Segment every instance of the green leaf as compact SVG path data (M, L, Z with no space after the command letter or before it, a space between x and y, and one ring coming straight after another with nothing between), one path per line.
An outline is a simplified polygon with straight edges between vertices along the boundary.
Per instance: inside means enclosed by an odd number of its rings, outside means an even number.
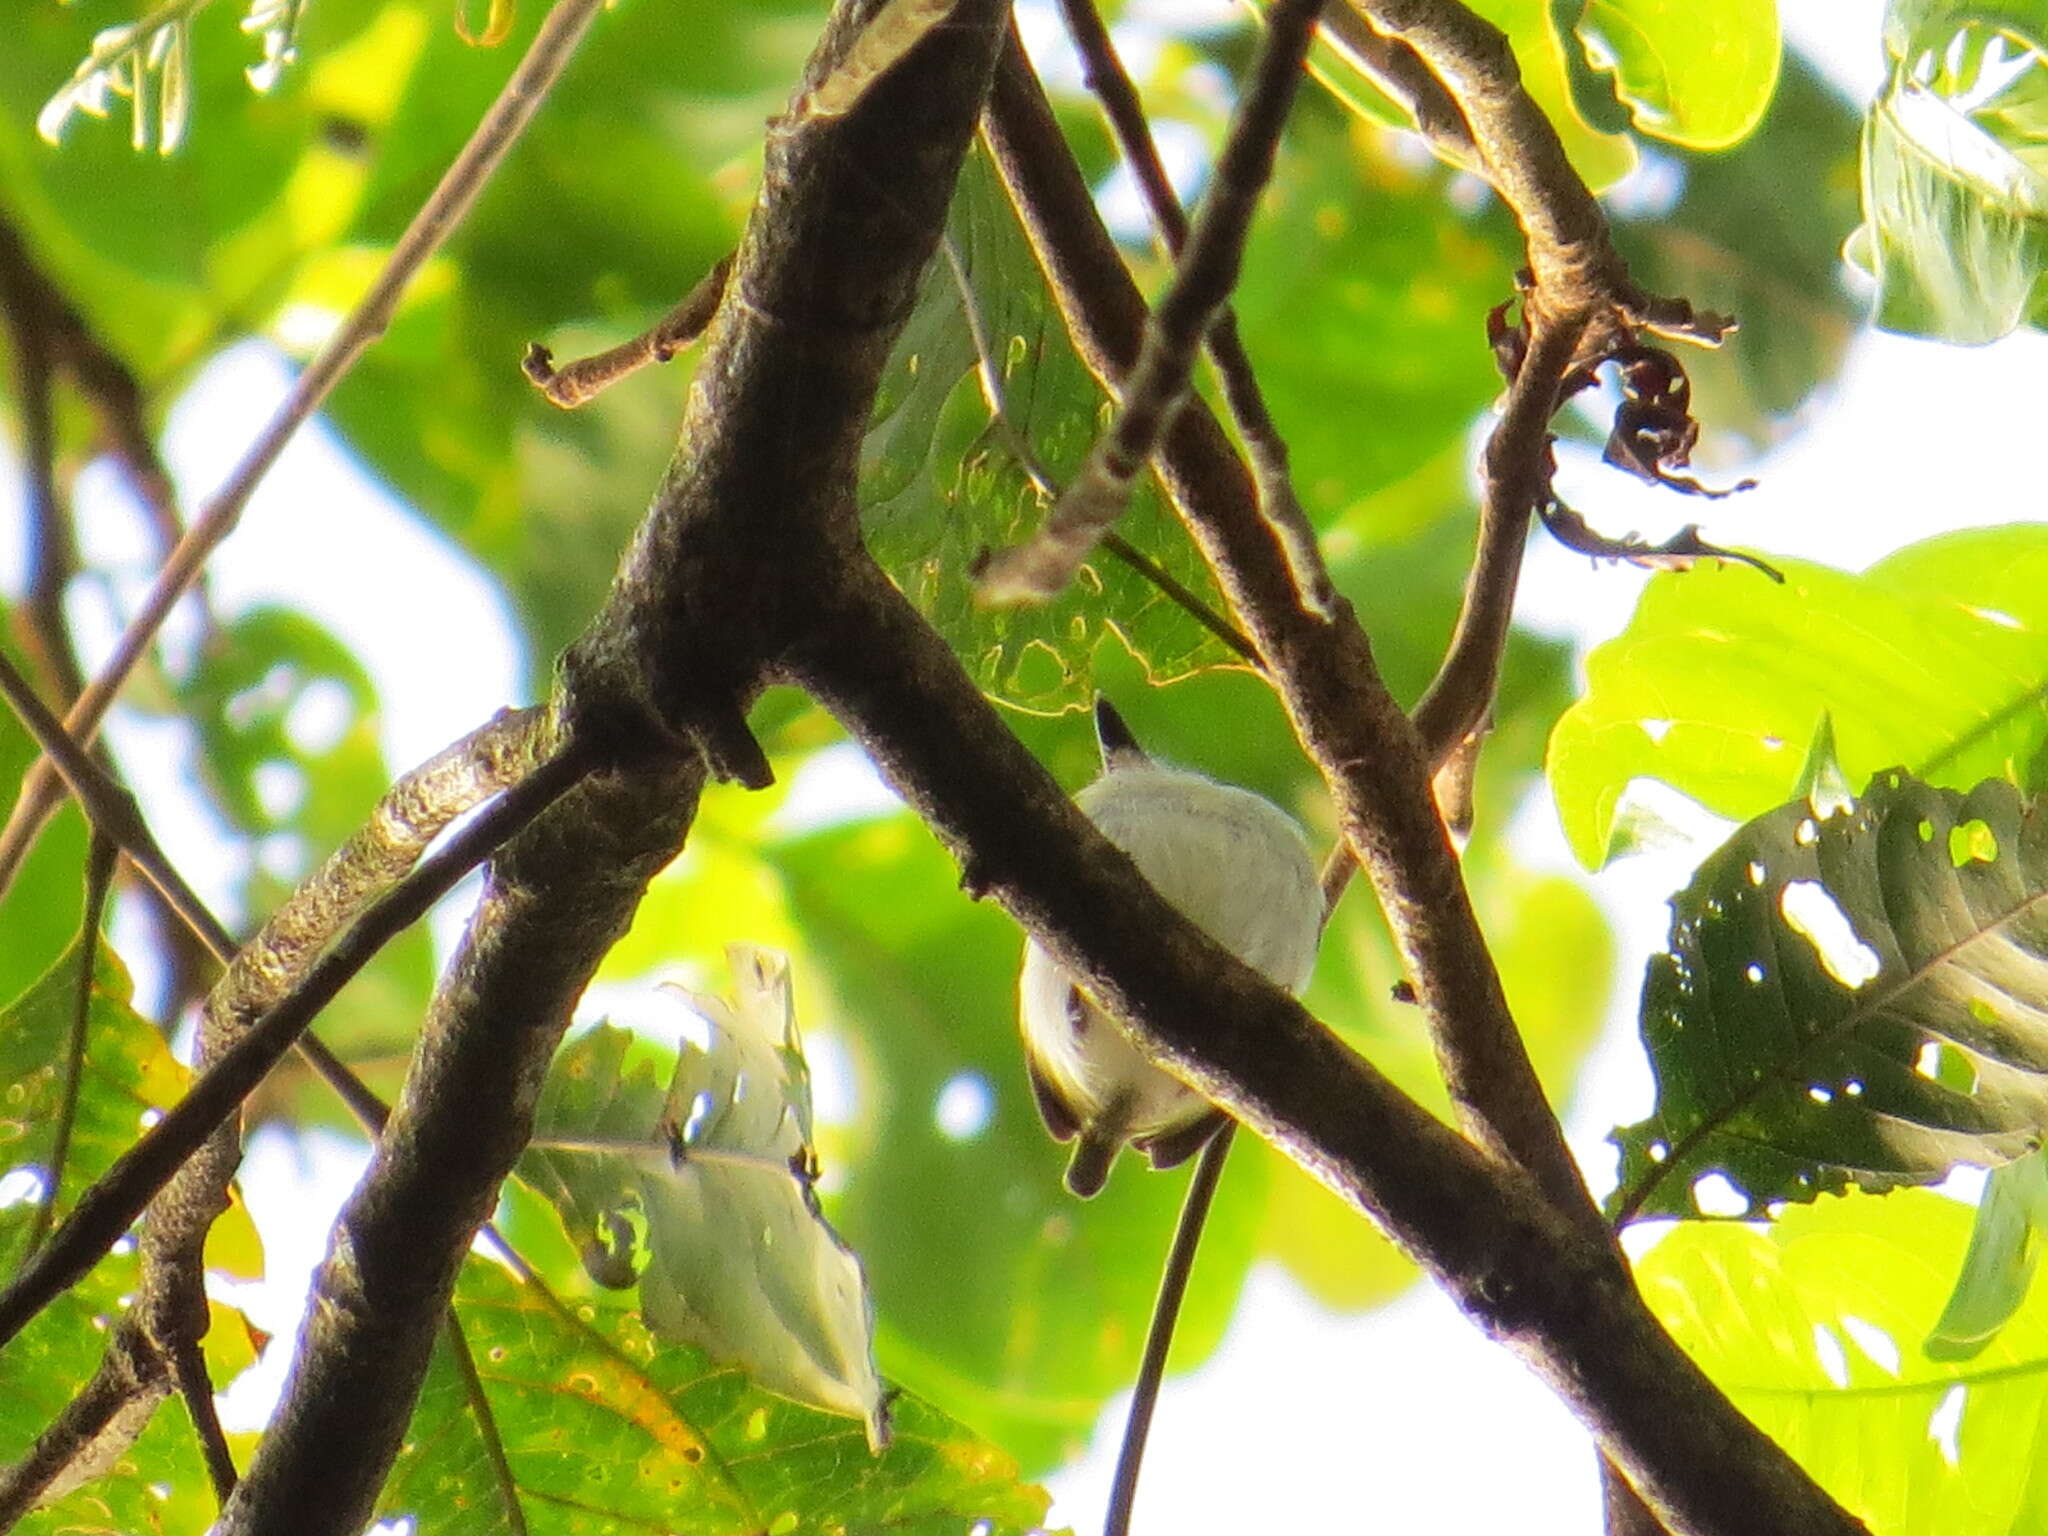
M1782 50L1776 0L1587 0L1576 31L1598 66L1612 73L1615 93L1632 109L1635 128L1648 135L1696 150L1725 150L1746 138L1762 118L1777 84Z
M808 1536L887 1529L922 1536L956 1536L985 1520L987 1536L1020 1536L1044 1519L1045 1493L1018 1482L1015 1463L930 1407L906 1395L895 1399L896 1438L887 1452L871 1457L858 1426L768 1394L694 1349L659 1340L629 1311L614 1305L565 1302L539 1284L519 1282L491 1261L472 1257L465 1267L454 1299L491 1412L496 1445L483 1434L446 1338L438 1345L406 1440L381 1500L385 1516L413 1515L433 1536L495 1536L506 1529L505 1506L516 1498L531 1536L641 1536L652 1530L684 1536Z
M1963 343L1987 342L2041 318L2040 277L2048 258L2048 62L2039 50L2048 29L2048 10L2030 3L1964 5L1895 3L1884 28L1890 67L1886 87L1868 111L1863 142L1863 224L1850 244L1849 255L1877 281L1876 322L1889 329Z
M190 1079L157 1030L132 1010L130 981L117 960L102 949L89 1003L88 1034L71 1137L54 1210L60 1220L139 1134L145 1118L175 1103ZM28 1325L0 1355L0 1465L16 1460L95 1371L106 1346L107 1329L135 1292L139 1263L132 1244L111 1254ZM200 1533L217 1514L196 1439L184 1414L175 1410L127 1427L141 1436L116 1455L108 1473L30 1515L14 1529L36 1536L78 1531ZM73 948L0 1013L0 1176L48 1187L78 980L78 951ZM216 1302L206 1343L209 1365L221 1385L253 1361L254 1351L241 1314ZM244 1208L235 1204L209 1237L208 1261L245 1278L260 1269L260 1254ZM0 1277L19 1268L32 1228L38 1195L0 1207Z
M1623 1221L1647 1214L1719 1214L1699 1191L1699 1180L1715 1175L1748 1212L1857 1185L1872 1190L1939 1180L1961 1161L1997 1166L2037 1147L2048 1109L2048 831L2010 783L1990 779L1965 796L1892 773L1878 776L1855 807L1832 815L1797 800L1744 826L1703 864L1691 885L1674 900L1669 953L1651 958L1643 992L1642 1027L1659 1088L1654 1115L1614 1134L1622 1155L1620 1186L1609 1205Z
M2044 1510L2039 1472L2048 1441L2048 1306L2037 1296L1979 1360L1968 1366L1924 1360L1914 1345L1936 1312L1964 1241L1968 1209L1928 1192L1904 1191L1879 1199L1851 1196L1791 1210L1766 1230L1736 1223L1686 1223L1664 1236L1636 1267L1645 1299L1678 1341L1740 1408L1868 1526L1889 1536L2013 1536L2039 1530Z
M1922 1347L1929 1359L1949 1361L1975 1358L1993 1339L2025 1302L2039 1256L2036 1239L2048 1221L2048 1157L2037 1150L1991 1171L1981 1197L1971 1235L1953 1291Z
M1576 38L1567 46L1552 0L1475 0L1470 8L1504 31L1514 52L1523 85L1557 130L1576 170L1594 191L1603 190L1623 178L1636 162L1635 148L1611 112L1601 112L1597 99L1586 101L1575 87L1575 76L1584 72ZM1312 66L1342 103L1369 120L1405 126L1406 118L1351 61L1327 30L1312 55Z
M1157 586L1105 551L1098 551L1065 594L1044 605L994 608L977 601L969 569L979 551L1022 542L1035 533L1049 507L1008 438L1013 434L1058 485L1072 476L1109 420L1109 401L1074 350L1016 217L985 155L976 150L964 169L949 218L948 237L965 273L967 293L944 252L934 261L886 372L864 452L860 490L863 528L870 551L950 642L982 689L1004 702L1041 712L1071 708L1092 698L1091 659L1100 637L1113 631L1161 682L1236 658ZM1212 578L1148 475L1117 531L1215 610L1221 606ZM1000 372L1008 432L994 426L978 371L967 305L972 304Z
M886 1444L889 1427L872 1355L872 1318L859 1262L824 1219L811 1188L815 1166L808 1073L795 1030L787 961L774 953L736 944L730 952L735 984L734 1001L699 995L690 1002L709 1031L704 1044L687 1037L664 1091L648 1063L624 1067L630 1033L609 1026L590 1031L565 1049L543 1093L521 1175L556 1201L570 1232L588 1242L608 1284L630 1277L631 1217L646 1225L647 1263L638 1276L643 1317L661 1338L698 1344L770 1389L819 1408L864 1419L872 1446Z
M1783 587L1742 569L1703 568L1651 577L1628 629L1587 658L1588 693L1560 719L1549 745L1548 772L1566 838L1589 869L1613 858L1624 795L1635 778L1660 779L1725 818L1745 819L1787 798L1799 772L1799 754L1824 713L1832 717L1843 769L1853 783L1895 763L1937 784L1963 788L1996 773L2020 779L2048 737L2048 528L2017 525L1942 535L1899 551L1858 577L1797 561L1782 561Z

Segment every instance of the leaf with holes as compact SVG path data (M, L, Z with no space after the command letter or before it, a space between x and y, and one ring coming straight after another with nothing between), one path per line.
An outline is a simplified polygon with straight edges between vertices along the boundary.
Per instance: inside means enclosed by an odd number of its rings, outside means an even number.
M1020 543L1035 534L1049 507L1019 454L1022 448L1058 484L1072 476L1107 423L1108 398L1075 352L1017 220L986 157L976 151L964 167L947 226L950 245L928 268L918 301L883 377L861 474L861 517L869 548L908 596L949 640L979 685L995 698L1040 713L1082 706L1092 698L1092 655L1104 633L1115 633L1161 683L1235 658L1158 580L1100 549L1066 592L1044 605L992 608L977 601L969 568L979 551ZM1221 606L1212 578L1148 474L1116 529L1124 541L1214 612ZM978 370L973 325L983 327L1004 399L1004 417L995 423Z
M1620 1221L1647 1215L1753 1215L1770 1205L1855 1186L1874 1190L1939 1180L1961 1161L1997 1166L2034 1149L2048 1120L2048 828L2008 781L1989 780L1963 795L1888 772L1847 810L1794 801L1744 826L1704 863L1690 886L1675 899L1669 952L1652 958L1644 985L1641 1023L1659 1085L1655 1114L1614 1134L1622 1153L1621 1181L1609 1205Z
M406 1439L379 1505L384 1518L411 1517L432 1536L493 1536L522 1529L530 1536L748 1536L887 1531L917 1536L1023 1536L1043 1521L1048 1501L1043 1491L1019 1481L1014 1462L965 1428L913 1397L894 1400L898 1436L884 1453L871 1457L859 1426L769 1394L697 1350L657 1337L627 1308L517 1279L487 1259L471 1258L462 1273L454 1300L488 1418L477 1414L462 1362L444 1334L435 1351ZM523 1250L537 1269L559 1269L544 1239Z
M1651 578L1627 630L1587 658L1588 691L1560 720L1550 739L1547 769L1567 840L1588 868L1614 856L1630 783L1639 778L1662 780L1721 816L1747 820L1792 795L1800 753L1825 713L1833 722L1842 764L1854 783L1896 763L1928 781L1964 789L1993 774L2024 782L2048 736L2048 526L2022 524L1949 533L1902 549L1858 576L1788 559L1782 587L1744 569L1706 569Z
M738 1365L763 1386L813 1406L863 1419L875 1449L888 1442L888 1418L872 1352L872 1313L859 1261L822 1217L812 1186L816 1173L808 1076L795 1029L786 959L769 951L737 945L728 950L737 988L734 1002L703 995L688 999L708 1031L694 1040L688 1031L665 1091L648 1060L627 1066L629 1032L604 1025L568 1046L549 1077L521 1174L554 1201L571 1233L584 1242L592 1276L621 1288L638 1273L642 1314L656 1335L700 1345L721 1361ZM636 1220L645 1229L646 1265L636 1265Z

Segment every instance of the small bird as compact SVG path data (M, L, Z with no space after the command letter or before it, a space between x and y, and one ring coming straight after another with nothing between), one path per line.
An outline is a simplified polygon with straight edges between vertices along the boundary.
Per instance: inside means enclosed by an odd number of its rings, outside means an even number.
M1301 828L1271 802L1246 790L1152 761L1107 699L1097 698L1095 717L1104 773L1075 797L1078 806L1135 864L1162 897L1224 946L1275 982L1298 994L1312 974L1324 910L1316 868ZM1020 979L1020 1015L1027 1069L1039 1110L1056 1141L1078 1140L1064 1178L1069 1191L1084 1199L1099 1192L1121 1147L1128 1141L1160 1169L1175 1166L1198 1150L1224 1123L1225 1113L1154 1065L1036 941L1027 942Z

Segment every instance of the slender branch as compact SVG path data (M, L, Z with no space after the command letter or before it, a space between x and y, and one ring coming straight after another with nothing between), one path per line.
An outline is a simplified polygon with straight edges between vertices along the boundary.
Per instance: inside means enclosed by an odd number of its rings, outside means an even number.
M733 258L728 254L665 316L642 334L602 352L556 367L548 347L530 342L521 370L551 403L566 410L580 406L619 380L650 364L665 363L703 334L723 297Z
M1320 616L1331 616L1339 602L1312 526L1294 488L1287 445L1273 419L1240 336L1233 310L1220 306L1207 330L1206 346L1222 383L1225 405L1246 446L1261 512L1274 527L1304 603ZM1124 158L1144 194L1156 228L1169 253L1179 259L1189 235L1186 218L1160 157L1137 91L1092 0L1061 0L1063 14L1084 64L1084 80L1097 95Z
M1093 0L1059 0L1062 15L1083 66L1083 84L1097 98L1124 161L1140 189L1158 235L1169 256L1180 257L1189 234L1185 213L1159 154L1140 95L1116 51L1111 34Z
M24 1246L24 1259L34 1254L47 1237L58 1206L76 1118L101 941L100 931L118 852L112 841L96 831L89 842L86 867L84 908L79 943L79 972L70 1029L60 1070L57 1113L48 1160L47 1178Z
M1132 487L1186 398L1195 353L1235 284L1256 203L1272 173L1279 135L1298 89L1303 64L1323 0L1279 0L1268 13L1266 35L1173 280L1147 325L1144 344L1120 392L1123 407L1034 541L991 557L981 573L983 592L993 601L1043 599L1061 591L1104 531L1122 514ZM1334 602L1317 560L1306 573L1298 600L1325 614Z
M1550 450L1549 423L1560 402L1561 384L1571 368L1585 321L1583 317L1538 326L1532 345L1510 387L1504 411L1487 444L1482 461L1482 491L1477 548L1450 646L1436 675L1412 715L1425 754L1440 766L1481 723L1492 704L1508 635L1530 519L1539 496L1547 490L1546 466Z
M522 1501L499 1428L457 1308L451 1303L446 1313L444 1337L464 1387L465 1398L476 1425L492 1475L501 1497L503 1528L511 1536L528 1536L528 1526ZM520 1265L528 1273L533 1272L520 1259Z
M201 1344L201 1336L184 1330L162 1343L172 1379L193 1423L217 1503L224 1505L236 1485L238 1474L214 1401L214 1389Z
M1184 1294L1236 1128L1227 1118L1216 1135L1206 1146L1186 1191L1173 1238L1167 1255L1120 1448L1105 1525L1105 1536L1126 1536L1151 1422ZM1326 928L1342 890L1341 882L1325 897L1322 920Z
M977 294L954 242L948 237L941 245L961 300L962 311L976 355L978 380L991 414L991 427L1041 496L1056 503L1062 490L1036 455L1030 441L1010 416L1007 391ZM1113 530L1103 535L1100 547L1157 588L1206 630L1256 668L1262 665L1253 646L1229 621L1164 567Z
M1235 1126L1227 1120L1202 1149L1189 1183L1163 1270L1120 1446L1104 1527L1105 1536L1127 1536L1136 1496L1139 1475L1167 1359L1196 1252L1234 1138Z
M197 579L211 553L234 528L253 493L293 437L365 351L385 331L409 282L457 227L557 81L605 0L557 0L516 69L432 194L407 227L369 291L300 376L226 482L207 502L166 562L102 670L68 712L65 723L73 739L89 745L123 684L184 592ZM41 762L30 773L0 834L0 895L4 895L34 839L61 798L57 777Z
M389 939L418 920L465 875L582 779L589 769L583 753L566 748L504 794L401 883L369 906L286 997L272 1007L87 1191L45 1248L20 1270L0 1298L0 1346L13 1338L43 1307L89 1271L208 1136L223 1123L312 1020Z

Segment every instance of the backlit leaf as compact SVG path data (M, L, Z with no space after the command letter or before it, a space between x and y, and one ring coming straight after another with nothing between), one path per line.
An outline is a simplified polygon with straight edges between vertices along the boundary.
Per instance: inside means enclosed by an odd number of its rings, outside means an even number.
M1947 534L1901 550L1858 576L1796 561L1780 562L1788 580L1780 587L1747 570L1706 568L1650 579L1628 629L1587 658L1588 693L1564 714L1550 740L1548 772L1567 840L1588 868L1612 858L1625 794L1635 778L1659 779L1724 817L1745 820L1791 794L1804 750L1824 713L1832 719L1842 767L1855 784L1894 763L1935 784L1965 788L1994 773L2024 781L2048 732L2048 528L2016 525Z
M1890 67L1886 86L1868 112L1863 142L1864 221L1848 252L1878 282L1876 321L1886 328L1958 342L1987 342L2041 318L2040 278L2048 259L2048 61L2040 51L2048 30L2048 9L2022 1L1965 8L1941 0L1898 0L1888 13L1884 36Z
M1782 48L1775 0L1587 0L1576 31L1598 66L1612 73L1615 93L1632 109L1635 128L1650 136L1698 150L1726 149L1745 138L1761 119L1776 87Z
M786 960L770 952L733 946L734 998L696 997L691 1003L710 1032L701 1042L687 1033L665 1090L648 1062L626 1066L629 1033L609 1026L588 1032L570 1045L552 1072L536 1118L535 1141L522 1163L525 1177L555 1200L572 1234L592 1247L593 1270L614 1284L631 1282L633 1217L645 1225L646 1263L638 1274L642 1315L657 1336L697 1344L775 1392L865 1421L872 1445L887 1443L887 1417L872 1358L872 1317L859 1262L825 1221L812 1188L815 1165L808 1074L795 1031Z

